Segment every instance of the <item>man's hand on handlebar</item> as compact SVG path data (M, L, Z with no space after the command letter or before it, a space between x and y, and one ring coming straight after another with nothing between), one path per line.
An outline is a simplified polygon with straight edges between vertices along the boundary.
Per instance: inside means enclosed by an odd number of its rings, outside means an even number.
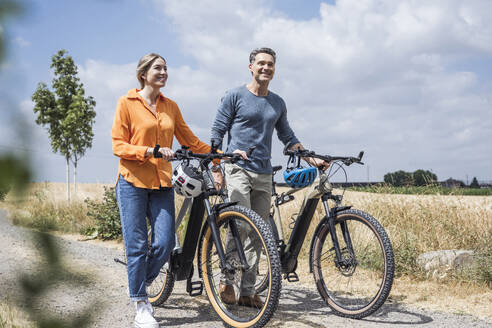
M313 166L318 168L324 171L328 169L331 163L317 158L311 157L304 157L303 159L307 162Z
M239 154L243 160L249 160L248 156L246 152L246 151L241 150L237 149L232 152L235 154Z

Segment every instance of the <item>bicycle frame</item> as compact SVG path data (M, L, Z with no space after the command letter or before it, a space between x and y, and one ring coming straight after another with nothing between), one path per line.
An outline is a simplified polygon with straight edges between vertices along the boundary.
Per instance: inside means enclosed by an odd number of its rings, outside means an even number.
M214 195L223 196L220 191L216 190L209 170L207 160L200 163L206 187L206 191L199 196L193 199L189 219L183 242L183 246L173 251L171 255L169 269L175 276L175 280L183 280L188 279L187 291L192 296L200 295L202 292L201 282L190 282L193 275L193 263L202 229L210 226L212 237L219 255L221 271L232 270L226 259L223 246L220 240L217 224L216 222L219 211L227 207L235 205L237 202L227 202L211 206L209 197ZM236 244L242 270L249 269L237 228L235 222L230 222L231 233ZM208 215L205 223L203 223L203 218L205 213ZM198 283L201 287L193 287ZM193 291L199 291L197 294Z
M319 169L320 177L308 189L305 196L288 242L284 245L284 237L279 210L279 206L289 201L295 199L290 195L302 189L291 189L285 193L278 195L275 189L275 182L272 180L273 194L275 198L272 210L274 217L274 222L279 234L279 238L278 242L282 268L282 272L286 274L289 281L296 281L297 277L289 277L289 273L294 273L297 267L299 253L305 240L306 235L313 218L320 199L321 199L326 215L317 226L316 231L317 231L326 224L329 224L331 235L335 249L337 265L343 265L343 260L335 230L335 226L334 222L337 212L350 208L350 206L340 206L342 197L331 193L331 187L327 190L322 190L321 183L324 173ZM343 235L350 252L353 252L351 245L350 235L345 224L341 224ZM331 208L328 203L330 199L335 201L336 205ZM314 238L311 242L311 248Z

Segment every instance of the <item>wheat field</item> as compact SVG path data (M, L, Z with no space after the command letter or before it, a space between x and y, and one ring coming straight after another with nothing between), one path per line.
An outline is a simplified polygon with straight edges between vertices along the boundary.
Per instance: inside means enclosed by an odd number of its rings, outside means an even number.
M392 299L436 310L469 313L484 318L492 319L492 284L491 280L492 236L492 196L417 195L381 194L361 192L345 191L343 204L368 212L380 222L387 232L391 240L395 254L396 270L396 277L391 295ZM110 184L78 184L78 195L73 195L71 205L66 205L66 187L64 183L33 183L21 196L8 195L5 202L0 204L12 213L17 211L26 215L36 216L36 210L44 206L44 212L57 210L61 217L65 212L70 218L62 217L58 220L65 220L66 229L61 231L69 231L75 222L79 227L89 223L85 214L86 206L83 199L103 200L104 188L114 186ZM418 271L415 261L418 255L430 251L445 249L467 249L476 251L483 259L479 270L467 277L450 275L441 279L426 276ZM302 283L312 286L308 265L309 242L317 224L324 217L324 212L319 204L300 255L298 271ZM296 199L280 207L284 232L289 235L292 222L303 200L303 190L295 194ZM176 197L176 206L178 210L183 199ZM286 191L284 188L278 188L278 192ZM341 189L334 192L341 193Z

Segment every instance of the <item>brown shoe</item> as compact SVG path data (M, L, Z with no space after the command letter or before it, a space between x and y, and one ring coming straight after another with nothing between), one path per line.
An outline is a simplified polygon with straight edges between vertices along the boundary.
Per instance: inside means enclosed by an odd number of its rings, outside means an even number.
M235 293L234 288L232 285L228 285L220 283L219 288L219 295L222 301L226 304L232 305L236 304L236 297Z
M238 305L243 306L255 308L259 308L258 309L263 307L264 303L261 299L257 294L253 294L255 295L247 296L240 296L238 300Z

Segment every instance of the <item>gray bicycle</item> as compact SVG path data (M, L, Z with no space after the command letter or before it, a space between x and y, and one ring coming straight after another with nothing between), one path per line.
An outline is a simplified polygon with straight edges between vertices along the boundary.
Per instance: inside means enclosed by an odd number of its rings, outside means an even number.
M392 286L394 274L394 257L390 239L381 224L368 213L346 206L342 206L343 194L334 194L329 179L340 169L347 176L344 167L355 163L362 164L363 151L356 157L347 157L320 155L308 150L287 151L283 152L289 156L318 158L331 163L330 169L326 173L319 169L319 176L312 185L304 189L290 189L278 195L275 181L273 180L272 194L273 200L269 220L279 251L284 278L290 282L298 281L297 268L299 254L319 202L321 199L325 214L316 228L310 244L309 266L320 294L330 308L339 316L359 319L374 313L386 301ZM293 194L301 190L306 190L304 199L296 219L291 224L292 231L286 244L279 207L293 200ZM268 280L266 276L256 286L257 291L264 289ZM277 166L273 168L274 174L283 167ZM335 202L330 208L329 201Z

